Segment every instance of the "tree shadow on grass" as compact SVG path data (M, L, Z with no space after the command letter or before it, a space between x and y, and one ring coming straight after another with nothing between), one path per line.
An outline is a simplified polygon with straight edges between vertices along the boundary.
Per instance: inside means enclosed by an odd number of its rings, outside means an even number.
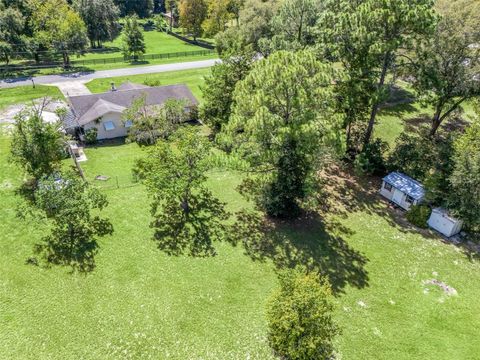
M378 193L382 183L381 177L364 177L356 176L354 172L349 165L335 165L319 174L320 180L323 185L323 196L318 200L321 204L321 212L333 214L341 217L346 218L357 212L362 212L371 215L377 215L386 220L389 225L404 233L420 234L426 238L433 238L437 237L431 231L418 228L408 222L405 216L405 211L392 204Z
M330 222L326 223L318 214L310 213L294 221L275 221L271 219L264 219L257 215L244 213L240 215L241 220L234 229L236 238L243 245L246 255L250 256L252 260L257 261L271 260L277 269L292 268L299 266L304 266L310 271L315 271L327 277L331 284L334 294L338 295L344 292L344 288L348 285L359 288L368 287L368 274L364 267L368 261L365 256L353 248L345 241L344 236L353 235L352 231L337 223Z

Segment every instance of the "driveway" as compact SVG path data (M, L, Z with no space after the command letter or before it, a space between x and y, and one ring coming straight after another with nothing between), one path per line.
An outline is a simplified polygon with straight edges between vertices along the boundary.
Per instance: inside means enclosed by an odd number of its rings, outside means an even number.
M206 60L190 62L177 63L158 65L134 67L100 71L92 72L83 72L67 74L38 76L33 78L31 77L24 77L4 80L0 80L0 88L8 88L28 85L32 86L32 78L35 84L50 85L55 85L60 87L60 83L77 82L85 83L93 79L114 77L166 72L201 68L210 67L221 60L216 59L212 59L210 60ZM75 91L81 91L79 86Z
M85 80L75 80L77 81L72 81L56 83L49 84L49 85L58 87L59 89L66 98L71 96L86 95L90 95L91 91L85 86Z

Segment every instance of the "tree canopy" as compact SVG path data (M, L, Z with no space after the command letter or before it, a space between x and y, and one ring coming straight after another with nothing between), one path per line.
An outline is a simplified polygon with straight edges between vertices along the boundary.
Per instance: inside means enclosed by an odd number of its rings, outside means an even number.
M213 242L224 240L226 236L224 222L228 217L224 204L217 199L205 185L207 179L206 172L210 169L209 156L211 145L205 137L199 134L195 128L182 128L177 131L172 143L160 141L153 147L148 149L146 157L137 161L134 170L135 175L145 184L152 200L151 211L153 219L150 226L154 229L153 238L160 249L170 255L212 256L216 254Z
M297 216L301 203L307 198L312 188L312 177L322 160L322 152L329 146L341 146L342 140L339 130L342 121L341 116L335 113L335 99L333 91L334 72L331 66L318 61L312 52L293 52L278 51L267 58L258 62L244 80L238 83L234 97L234 108L230 121L225 129L223 140L250 164L253 175L244 184L244 193L253 195L258 206L270 215L284 217Z
M333 339L339 333L339 329L333 318L334 305L332 299L332 293L328 282L317 274L313 273L306 274L304 269L298 268L280 271L279 276L280 288L273 293L267 305L267 318L269 330L268 339L273 351L283 359L294 360L329 359L333 354Z

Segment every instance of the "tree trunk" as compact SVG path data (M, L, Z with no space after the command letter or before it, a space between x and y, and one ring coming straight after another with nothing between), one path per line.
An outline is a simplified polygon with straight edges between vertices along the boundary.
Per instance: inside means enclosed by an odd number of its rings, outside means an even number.
M455 103L442 115L441 114L441 110L442 112L444 106L440 104L437 104L436 111L434 116L432 120L432 125L429 136L432 137L435 135L439 127L447 116L448 116L454 111L466 100L467 100L467 97L463 97Z
M373 104L367 129L365 134L364 141L364 147L369 144L372 135L375 122L379 107L379 103L377 102ZM379 90L384 86L388 68L389 65L390 53L385 54L381 75L377 87L377 91Z
M434 137L441 123L441 120L440 115L441 117L442 106L439 104L437 104L435 113L432 119L432 123L431 128L429 135L430 137Z

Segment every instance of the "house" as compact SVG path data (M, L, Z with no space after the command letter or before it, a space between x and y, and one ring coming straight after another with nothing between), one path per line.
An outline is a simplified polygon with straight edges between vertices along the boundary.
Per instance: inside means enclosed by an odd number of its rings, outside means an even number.
M186 85L175 85L156 87L151 87L127 82L116 88L112 84L112 90L106 93L76 96L69 97L70 110L64 121L65 128L68 133L82 139L86 131L92 128L97 128L97 139L101 140L127 136L128 128L132 126L132 122L122 119L123 112L132 105L133 101L141 96L145 96L147 106L160 105L171 99L184 100L188 103L187 110L198 105L198 101Z
M428 225L433 229L439 232L447 237L451 237L457 234L461 231L463 225L462 221L454 218L450 216L446 210L441 208L434 208L428 221Z
M382 186L380 190L380 194L389 200L408 211L410 207L419 203L425 198L425 191L422 184L406 175L399 172L393 172L383 178Z
M161 14L163 18L164 18L168 25L169 26L176 27L174 28L178 27L178 17L177 17L170 12L166 12Z

